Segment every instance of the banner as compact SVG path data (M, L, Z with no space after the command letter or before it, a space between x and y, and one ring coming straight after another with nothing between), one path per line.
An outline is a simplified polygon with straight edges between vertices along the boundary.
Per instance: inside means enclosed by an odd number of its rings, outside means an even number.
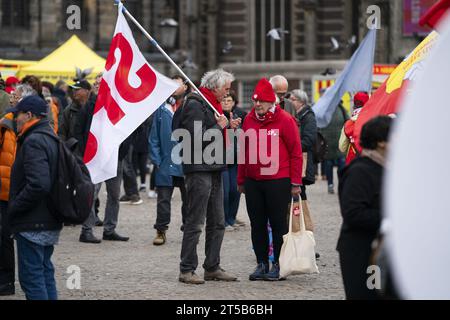
M89 169L93 183L99 183L117 176L119 148L122 142L136 130L178 87L177 83L155 71L147 62L136 44L129 26L122 12L123 5L119 3L117 24L106 63L105 70L100 86L84 157L84 161Z
M369 120L379 115L386 115L399 112L399 103L404 94L408 92L407 89L410 81L414 81L422 71L424 61L427 57L431 49L434 45L438 37L437 32L432 32L394 71L378 90L374 93L361 112L355 125L355 141L359 149L359 138L362 127Z

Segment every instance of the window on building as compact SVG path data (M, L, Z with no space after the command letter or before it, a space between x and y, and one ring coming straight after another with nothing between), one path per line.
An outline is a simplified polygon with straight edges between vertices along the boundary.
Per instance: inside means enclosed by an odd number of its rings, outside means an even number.
M142 1L140 0L125 0L127 1L122 1L127 9L139 23L143 24L142 17L143 19L142 10L143 12ZM133 22L129 21L129 25L134 35L134 36L139 38L141 36L141 32L139 29Z
M255 87L257 83L256 81L251 81L247 82L242 82L242 90L240 98L240 106L246 110L250 110L251 109L253 105L252 101L252 97Z
M2 5L1 10L2 8L2 27L16 27L29 29L30 25L30 4L28 0L1 0Z
M284 61L291 60L291 50L292 42L291 38L292 30L291 12L292 6L291 0L256 0L255 5L255 58L257 62L270 61ZM282 32L282 40L275 40L267 35L271 29L278 29L289 32L287 33Z
M64 0L62 4L62 8L63 16L67 18L69 14L67 12L68 7L74 5L80 8L81 15L80 20L81 18L81 27L80 31L88 31L89 21L89 12L84 0ZM63 27L65 27L65 24L63 24Z

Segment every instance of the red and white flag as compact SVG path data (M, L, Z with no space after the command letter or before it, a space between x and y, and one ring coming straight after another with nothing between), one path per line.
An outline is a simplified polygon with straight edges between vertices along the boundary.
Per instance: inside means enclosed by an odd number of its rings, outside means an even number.
M179 86L176 82L160 74L149 65L140 51L134 39L130 28L122 12L123 5L119 4L118 18L114 35L106 62L105 71L100 86L84 157L84 161L88 167L93 183L99 183L117 176L119 145L142 124Z

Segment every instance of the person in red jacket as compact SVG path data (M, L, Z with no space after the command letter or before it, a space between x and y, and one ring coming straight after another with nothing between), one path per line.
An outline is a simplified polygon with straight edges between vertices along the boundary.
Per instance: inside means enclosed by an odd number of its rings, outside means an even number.
M339 142L339 147L340 151L346 154L346 165L348 165L360 154L355 144L354 138L354 134L355 124L357 120L362 109L369 99L369 95L365 92L357 92L354 97L354 110L351 119L346 121L342 130Z
M276 96L268 79L261 79L255 89L252 99L254 103L254 107L245 119L243 126L243 133L240 138L240 148L238 172L238 188L240 192L245 194L247 208L251 223L251 235L257 261L257 268L249 277L250 281L259 280L279 280L279 266L278 261L283 241L283 235L288 232L286 214L291 196L299 197L302 180L302 154L299 131L295 119L276 104ZM274 252L274 261L269 272L269 237L267 227L268 220L272 229Z

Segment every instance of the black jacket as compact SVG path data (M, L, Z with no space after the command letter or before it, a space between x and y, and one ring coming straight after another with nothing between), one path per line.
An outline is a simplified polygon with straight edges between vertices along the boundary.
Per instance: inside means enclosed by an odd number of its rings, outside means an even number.
M149 140L150 128L153 121L153 113L149 118L140 125L136 131L133 146L133 152L136 153L142 154L143 153L147 154L149 153L149 149L148 144L149 146Z
M186 174L196 172L222 171L226 168L225 161L225 150L222 151L223 157L222 159L215 159L214 163L210 164L205 164L203 157L203 152L207 146L215 141L206 141L202 143L202 152L200 164L194 164L194 142L196 138L202 140L203 134L210 129L215 129L223 131L217 123L214 112L206 102L204 102L200 96L194 97L191 95L185 102L182 110L180 128L186 129L190 134L191 139L190 143L184 140L182 142L183 149L191 149L191 158L189 163L185 163L183 158L183 172ZM194 122L201 122L201 132L194 133ZM221 139L223 139L223 134L221 134ZM215 153L213 152L212 156L214 157Z
M95 105L95 101L89 100L88 101L85 106L81 107L77 104L73 103L65 109L63 113L62 122L59 129L59 134L62 139L66 141L72 138L76 139L78 143L75 153L81 157L83 157L85 151L94 110Z
M302 149L303 153L307 152L307 159L306 176L302 178L303 184L306 185L310 185L315 183L315 172L313 160L313 149L315 145L316 141L317 133L317 127L315 115L310 106L306 106L298 113L296 115L299 125Z
M60 113L62 113L68 105L68 101L66 97L66 94L63 90L59 89L54 89L53 94L54 96L58 98L61 104L60 107L61 105Z
M42 132L44 131L49 133L54 134L48 120L44 119L39 122L28 130L24 135L19 138L17 146L16 157L11 174L10 197L8 209L8 218L12 233L30 231L59 230L63 227L54 217L48 208L49 194L56 177L58 161L58 146L56 141Z
M247 112L246 112L242 109L236 106L232 109L233 119L241 118L242 120L241 124L239 128L240 129L241 128L245 118L247 116ZM238 163L238 136L234 137L234 160L233 164L229 164L230 168L232 166L236 166ZM230 113L224 111L224 115L226 116L229 121L230 119Z
M343 221L337 248L338 251L348 251L366 253L371 252L371 245L379 230L381 222L381 195L383 168L372 160L366 157L361 157L356 159L340 173L339 193L339 197Z

